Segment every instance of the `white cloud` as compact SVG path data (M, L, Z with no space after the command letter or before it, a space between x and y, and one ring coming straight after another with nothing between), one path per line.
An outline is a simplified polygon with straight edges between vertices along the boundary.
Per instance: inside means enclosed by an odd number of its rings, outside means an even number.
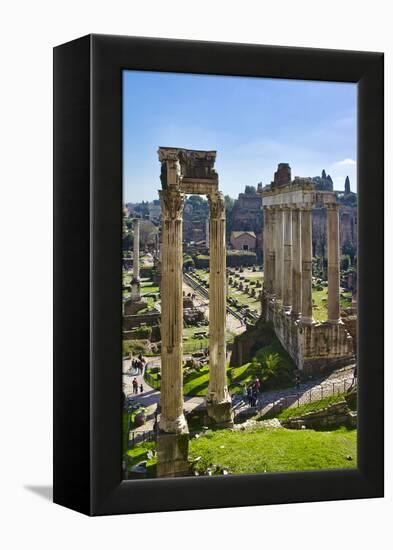
M356 165L356 161L350 158L346 158L346 159L337 162L332 165L337 167L342 166L352 166Z

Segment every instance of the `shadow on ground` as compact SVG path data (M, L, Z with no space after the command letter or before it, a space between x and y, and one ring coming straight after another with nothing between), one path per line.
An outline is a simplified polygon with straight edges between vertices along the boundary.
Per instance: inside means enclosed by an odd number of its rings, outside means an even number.
M32 492L45 499L45 500L49 500L52 501L53 497L53 487L51 486L41 485L43 486L37 485L26 485L23 487L27 490Z

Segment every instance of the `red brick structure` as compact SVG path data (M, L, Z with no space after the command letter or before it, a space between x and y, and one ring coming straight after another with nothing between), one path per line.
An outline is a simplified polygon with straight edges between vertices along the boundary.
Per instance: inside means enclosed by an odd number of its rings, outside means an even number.
M288 163L279 163L277 170L274 174L274 180L272 183L272 188L283 187L291 183L291 169Z

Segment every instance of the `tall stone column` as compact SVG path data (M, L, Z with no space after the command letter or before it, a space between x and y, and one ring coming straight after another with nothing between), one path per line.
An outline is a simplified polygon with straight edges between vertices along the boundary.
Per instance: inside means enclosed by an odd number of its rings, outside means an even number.
M283 296L283 210L281 206L276 206L276 221L275 225L276 227L275 248L276 254L275 277L275 294L277 300L282 300Z
M339 208L337 204L329 204L327 207L327 238L328 260L328 321L331 323L338 323L340 320L340 253L339 240Z
M301 314L302 306L302 269L301 246L301 237L300 214L299 208L295 206L292 211L292 316L297 320Z
M311 206L303 206L301 213L301 242L302 264L302 309L301 322L305 324L313 324L312 309L312 229Z
M226 373L226 259L225 236L225 202L221 192L214 192L208 196L210 211L210 264L209 287L209 377L209 386L206 401L208 415L219 425L233 425L233 417L231 401L228 391Z
M263 270L264 282L263 286L265 293L270 293L270 275L269 271L270 267L270 245L269 241L270 219L270 213L268 208L264 207L263 210L264 221L263 232Z
M140 236L140 219L136 218L133 221L133 275L131 283L131 302L139 302L141 298L140 291L140 273L139 258Z
M155 236L155 259L158 260L159 258L159 253L160 255L159 248L159 233L157 232Z
M161 431L176 434L188 432L187 424L183 412L183 374L182 370L183 348L183 304L182 281L182 215L184 200L184 195L177 188L169 187L159 192L163 216L161 257L161 392L160 396L161 412L159 426Z
M265 322L268 321L269 315L268 308L269 310L269 298L271 294L271 290L270 286L271 282L270 271L270 245L269 241L270 221L270 213L267 207L263 207L263 290L261 294L261 301L262 317Z
M206 219L206 224L205 228L206 236L206 248L209 249L210 245L210 237L209 232L210 234L209 228L210 230L210 224L209 219Z
M284 235L284 244L283 248L284 256L283 279L283 306L286 311L290 311L292 303L292 233L291 210L289 206L285 206L283 209Z
M276 212L275 208L269 207L269 229L268 233L269 263L269 274L268 272L269 279L268 286L270 290L270 295L275 295L276 291L276 232Z

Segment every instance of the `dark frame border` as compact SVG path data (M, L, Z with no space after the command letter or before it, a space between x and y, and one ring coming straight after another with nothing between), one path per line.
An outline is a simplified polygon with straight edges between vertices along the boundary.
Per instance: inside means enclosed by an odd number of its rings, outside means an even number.
M383 112L383 54L376 53L99 35L90 35L54 49L54 447L54 501L89 515L96 515L378 497L383 496ZM122 114L122 69L350 82L358 82L358 155L359 323L358 352L359 406L358 469L217 477L121 481L121 298Z

